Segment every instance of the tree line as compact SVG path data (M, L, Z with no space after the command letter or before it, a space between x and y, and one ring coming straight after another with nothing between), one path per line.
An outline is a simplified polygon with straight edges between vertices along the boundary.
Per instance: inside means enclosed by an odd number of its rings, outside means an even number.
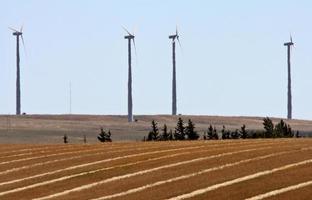
M151 123L151 130L148 134L147 137L148 138L144 137L143 141L157 141L178 140L195 140L199 139L199 135L195 130L195 125L189 118L187 125L185 125L184 121L180 118L179 118L176 126L174 132L170 129L170 131L169 132L166 124L164 124L162 130L161 128L161 133L158 127L158 124L154 119Z
M290 125L285 122L284 120L280 120L279 123L275 124L273 122L269 117L263 118L263 130L247 130L246 126L242 125L240 129L232 130L227 129L224 125L220 131L217 130L215 126L209 125L206 131L203 132L202 138L203 140L236 139L263 138L285 138L300 137L299 131L293 131ZM173 131L171 128L169 131L167 125L165 124L159 129L158 124L154 119L151 123L151 128L147 136L143 138L143 141L157 141L188 140L197 140L201 138L199 133L196 130L195 123L189 118L186 124L182 118L178 118L176 126ZM98 134L97 138L100 142L112 142L111 135L112 135L110 130L106 131L101 127L99 135ZM68 135L67 137L66 133L63 137L63 143L69 143ZM88 142L85 134L83 138L84 143Z
M285 138L300 137L298 130L295 134L290 125L283 120L280 120L275 126L272 120L268 117L263 119L263 130L247 130L246 125L242 125L240 128L233 131L228 129L223 125L221 131L219 131L214 127L210 124L205 132L203 133L202 138L204 140L219 140L220 138L224 140L227 139L237 139L260 138ZM168 129L167 125L165 123L159 130L158 123L153 119L151 123L151 128L147 136L143 138L143 141L158 141L181 140L196 140L200 139L200 135L195 129L195 124L190 118L186 125L182 118L179 118L176 126L173 131Z

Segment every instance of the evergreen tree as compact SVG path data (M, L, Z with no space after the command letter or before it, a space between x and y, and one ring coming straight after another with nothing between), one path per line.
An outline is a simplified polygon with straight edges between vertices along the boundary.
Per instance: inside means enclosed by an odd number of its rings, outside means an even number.
M214 134L214 130L211 124L210 125L208 128L207 134L208 138L208 140L212 140L214 135L212 134Z
M275 125L274 132L274 136L278 138L279 138L283 137L285 128L285 124L283 120L282 120L277 124Z
M274 130L276 137L288 137L286 138L292 137L294 136L293 132L290 126L291 125L289 125L282 120L277 124L276 125Z
M179 117L176 128L175 129L174 136L176 140L185 140L185 129L183 120L180 118Z
M222 139L231 139L231 131L230 130L226 130L225 126L223 124L223 127L221 131L222 135Z
M152 122L151 128L153 129L149 132L147 140L150 141L155 141L159 139L159 130L157 124L158 123L154 120L152 120L151 124Z
M198 133L195 130L195 125L191 120L190 118L188 121L188 124L185 129L185 133L187 136L189 140L197 140L199 137Z
M292 129L288 123L287 136L287 137L291 137L290 138L294 137L295 133L294 135L294 131L292 131Z
M223 124L223 127L221 131L222 135L222 139L227 139L225 126Z
M240 134L240 135L242 139L246 139L248 136L248 131L247 133L245 124L241 127Z
M263 123L265 131L264 133L264 137L266 138L270 138L274 137L275 133L274 135L274 125L272 121L269 117L267 117L263 119Z
M217 127L214 127L213 132L213 139L218 140L219 138L216 128Z
M169 141L169 134L167 129L167 125L165 123L164 126L162 130L161 140L167 141L168 139Z
M109 129L108 134L106 139L108 142L112 142L111 135L111 131Z

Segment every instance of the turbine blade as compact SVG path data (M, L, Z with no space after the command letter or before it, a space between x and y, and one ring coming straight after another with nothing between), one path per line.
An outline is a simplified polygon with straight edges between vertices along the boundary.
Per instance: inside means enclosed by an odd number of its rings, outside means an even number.
M22 44L23 44L24 51L27 57L27 53L24 40L23 35L21 35Z
M176 36L178 36L178 26L176 24Z
M137 57L137 51L135 41L134 37L133 39L133 43L135 52L136 59Z
M15 29L10 27L7 27L11 30L16 32L20 32Z
M177 36L177 40L181 49L182 49L181 42L180 44L179 36Z
M123 26L122 27L129 35L133 35Z
M291 43L293 43L292 36L290 33L290 39Z
M20 29L21 34L22 33L24 25L22 25Z

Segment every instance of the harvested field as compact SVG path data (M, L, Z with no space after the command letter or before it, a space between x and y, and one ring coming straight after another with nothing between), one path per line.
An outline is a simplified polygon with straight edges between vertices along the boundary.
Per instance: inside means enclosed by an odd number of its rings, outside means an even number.
M261 139L257 140L218 141L172 142L156 142L146 143L142 142L101 144L91 145L19 145L0 145L0 199L35 199L39 200L50 199L91 199L95 200L110 199L223 199L248 199L253 200L266 198L270 199L285 199L285 197L294 197L294 199L308 199L312 194L312 139Z

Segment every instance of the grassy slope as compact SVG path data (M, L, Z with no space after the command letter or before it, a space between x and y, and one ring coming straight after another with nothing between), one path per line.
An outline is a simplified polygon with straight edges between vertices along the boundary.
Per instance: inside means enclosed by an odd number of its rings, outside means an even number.
M0 143L32 143L36 142L47 143L57 143L62 142L62 136L66 133L69 137L70 142L81 143L82 141L83 135L86 135L88 142L97 142L96 136L98 135L100 127L111 130L113 134L113 140L141 140L147 133L149 131L150 123L154 118L161 127L165 122L170 129L174 129L178 116L162 115L149 115L135 116L138 122L128 124L126 116L116 116L82 115L38 115L16 116L8 116L0 115ZM220 130L224 124L227 129L239 129L242 124L246 124L247 129L254 129L252 130L262 129L262 117L234 117L212 116L180 116L186 121L191 118L195 123L198 132L202 133L211 124ZM291 125L293 129L306 132L312 132L312 121L300 120L293 120L289 121L285 120ZM273 119L274 123L280 119Z

